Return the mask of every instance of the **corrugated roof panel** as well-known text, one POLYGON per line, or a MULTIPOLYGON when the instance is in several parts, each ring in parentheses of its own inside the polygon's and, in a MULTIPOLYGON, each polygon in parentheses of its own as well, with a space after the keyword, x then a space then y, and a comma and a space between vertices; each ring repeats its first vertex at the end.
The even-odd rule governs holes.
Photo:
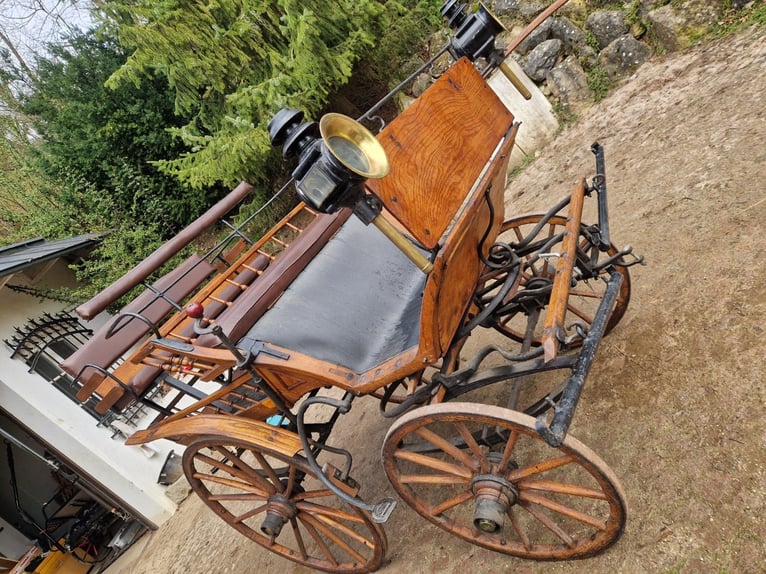
POLYGON ((100 236, 96 234, 85 234, 80 236, 50 241, 39 238, 7 246, 0 249, 0 277, 10 275, 40 263, 76 252, 82 249, 94 246, 99 242, 100 236))

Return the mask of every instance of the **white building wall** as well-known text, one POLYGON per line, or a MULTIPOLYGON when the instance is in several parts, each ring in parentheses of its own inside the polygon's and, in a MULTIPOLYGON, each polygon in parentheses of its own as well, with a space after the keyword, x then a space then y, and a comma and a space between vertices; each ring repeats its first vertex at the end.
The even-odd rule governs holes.
MULTIPOLYGON (((150 459, 140 447, 123 445, 123 440, 111 439, 112 430, 97 426, 97 421, 43 378, 28 371, 28 367, 23 361, 10 358, 11 350, 3 345, 5 352, 0 351, 0 405, 11 415, 121 500, 146 521, 158 526, 167 520, 176 511, 176 504, 165 495, 165 487, 158 485, 157 480, 166 457, 171 449, 183 450, 170 441, 156 441, 150 445, 155 453, 150 459)), ((45 312, 56 314, 65 308, 64 304, 15 292, 7 288, 0 289, 0 340, 11 339, 14 333, 13 327, 25 325, 29 319, 39 317, 45 312)), ((95 330, 99 325, 84 324, 95 330)))

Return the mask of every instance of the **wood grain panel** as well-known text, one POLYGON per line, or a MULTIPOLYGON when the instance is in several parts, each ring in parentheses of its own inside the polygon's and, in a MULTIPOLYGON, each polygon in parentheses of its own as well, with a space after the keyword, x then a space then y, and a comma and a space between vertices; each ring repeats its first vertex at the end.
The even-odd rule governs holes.
POLYGON ((287 456, 293 456, 302 449, 301 442, 297 434, 283 429, 271 426, 264 422, 225 415, 197 415, 155 426, 145 430, 138 431, 129 437, 125 444, 132 445, 141 444, 162 438, 174 440, 183 444, 183 438, 196 438, 202 436, 212 436, 228 439, 240 440, 279 452, 287 456))
POLYGON ((380 180, 369 180, 368 185, 380 198, 386 207, 419 242, 429 249, 436 247, 495 148, 512 123, 514 118, 469 61, 462 59, 452 66, 419 98, 377 136, 388 156, 391 167, 389 174, 380 180))

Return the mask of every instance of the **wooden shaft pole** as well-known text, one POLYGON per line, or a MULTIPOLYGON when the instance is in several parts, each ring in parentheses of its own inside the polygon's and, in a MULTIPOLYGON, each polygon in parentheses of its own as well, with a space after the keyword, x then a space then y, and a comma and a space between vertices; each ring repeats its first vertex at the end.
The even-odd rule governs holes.
POLYGON ((504 61, 499 67, 501 71, 519 93, 527 100, 531 99, 532 95, 528 88, 523 84, 521 80, 504 61))
POLYGON ((561 247, 561 252, 556 263, 555 275, 549 305, 546 313, 542 337, 545 361, 549 362, 556 357, 561 336, 563 335, 563 323, 567 308, 571 282, 576 256, 585 192, 585 180, 583 177, 578 183, 573 190, 567 216, 567 221, 561 247))

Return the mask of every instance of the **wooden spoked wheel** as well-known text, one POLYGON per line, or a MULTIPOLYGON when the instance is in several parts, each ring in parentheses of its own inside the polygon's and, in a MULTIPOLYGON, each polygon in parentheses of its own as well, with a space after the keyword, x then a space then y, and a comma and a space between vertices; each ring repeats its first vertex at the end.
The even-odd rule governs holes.
POLYGON ((303 457, 289 456, 235 439, 228 440, 218 437, 201 437, 186 448, 183 458, 183 468, 192 488, 214 512, 238 531, 265 548, 288 559, 314 569, 336 573, 358 573, 371 572, 380 566, 386 550, 386 538, 382 528, 370 520, 363 511, 343 502, 319 482, 303 457))
MULTIPOLYGON (((522 271, 518 287, 513 290, 491 318, 490 324, 501 333, 517 342, 523 342, 525 334, 529 334, 531 346, 541 345, 541 337, 545 316, 544 309, 547 305, 554 277, 556 261, 554 256, 539 257, 540 250, 544 250, 546 254, 555 254, 561 248, 561 241, 549 241, 563 232, 566 224, 566 217, 556 215, 550 218, 532 239, 529 248, 520 250, 522 271)), ((588 329, 606 290, 606 283, 597 277, 586 280, 578 279, 576 285, 571 288, 564 323, 566 328, 578 322, 588 329)), ((498 241, 511 243, 519 242, 531 233, 545 215, 539 213, 520 216, 506 220, 502 226, 498 241)), ((617 325, 626 311, 630 297, 630 279, 627 267, 614 266, 624 277, 614 308, 606 325, 605 334, 617 325)), ((490 278, 478 287, 475 301, 481 310, 491 298, 498 284, 505 276, 490 278)), ((612 245, 603 257, 610 257, 619 251, 612 245)), ((589 247, 588 240, 582 236, 580 246, 584 249, 589 247)), ((603 277, 608 279, 608 272, 603 270, 603 277)))
POLYGON ((446 403, 421 407, 399 418, 385 437, 382 453, 386 474, 400 496, 414 509, 432 523, 469 542, 499 552, 528 559, 561 560, 587 557, 602 551, 615 542, 622 532, 626 518, 625 497, 615 475, 597 455, 570 435, 559 448, 549 447, 534 429, 535 419, 521 413, 499 407, 468 403, 446 403))

